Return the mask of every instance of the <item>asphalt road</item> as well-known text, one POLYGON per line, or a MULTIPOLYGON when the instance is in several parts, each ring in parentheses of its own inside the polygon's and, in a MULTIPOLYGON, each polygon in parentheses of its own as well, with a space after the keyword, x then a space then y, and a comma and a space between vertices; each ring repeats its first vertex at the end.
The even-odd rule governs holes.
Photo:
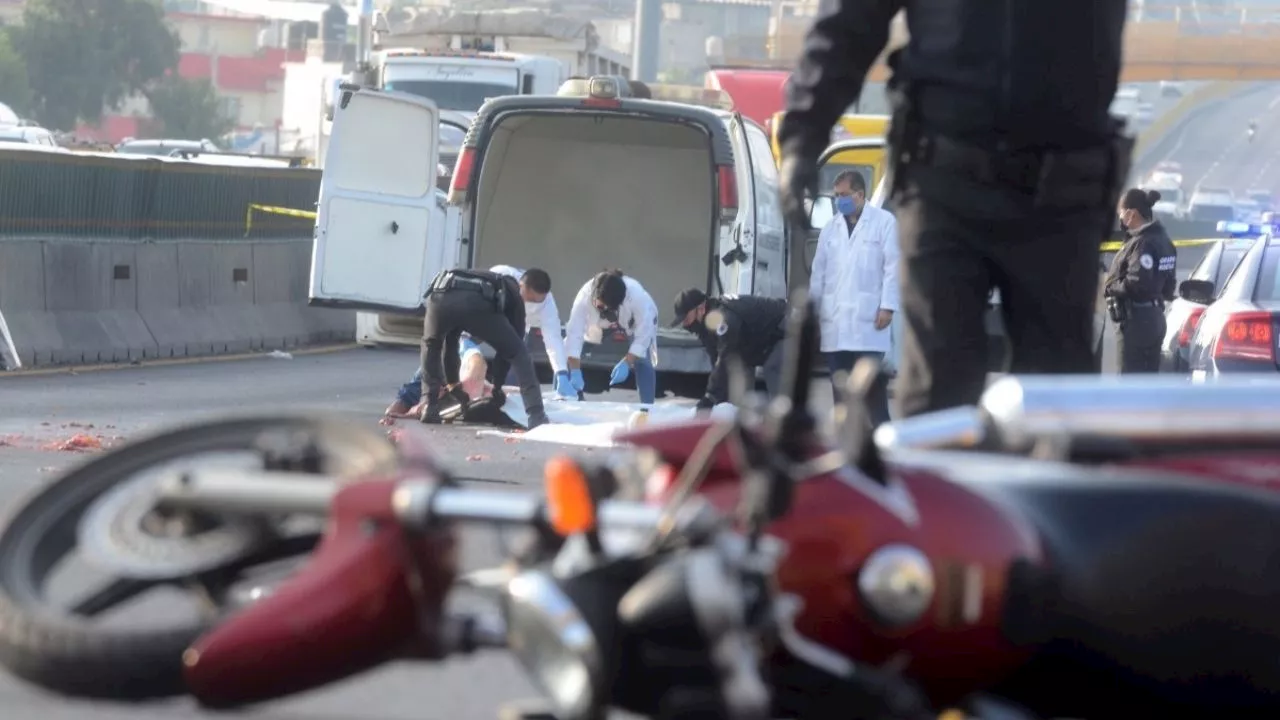
POLYGON ((1147 159, 1151 165, 1161 160, 1175 161, 1182 165, 1185 186, 1190 193, 1196 186, 1225 187, 1239 194, 1254 187, 1280 191, 1280 116, 1280 83, 1258 83, 1253 87, 1225 101, 1208 104, 1195 115, 1160 156, 1147 159), (1247 136, 1247 125, 1252 118, 1258 120, 1258 133, 1251 143, 1247 136))
MULTIPOLYGON (((22 493, 56 476, 59 471, 93 456, 51 449, 76 434, 90 434, 106 444, 125 442, 173 425, 236 412, 268 412, 335 413, 373 426, 396 386, 412 372, 415 356, 413 352, 352 350, 328 354, 300 355, 290 360, 270 358, 40 375, 0 375, 0 511, 9 506, 22 493)), ((390 667, 332 689, 265 707, 250 716, 267 720, 488 720, 499 702, 534 694, 518 670, 504 656, 487 655, 447 662, 438 666, 406 665, 390 667)), ((500 439, 475 437, 475 428, 437 428, 441 459, 464 475, 517 486, 535 479, 541 462, 563 448, 539 443, 506 443, 500 439)), ((137 707, 74 703, 51 697, 0 674, 0 706, 3 717, 56 720, 157 720, 161 718, 226 718, 226 714, 202 713, 184 701, 137 707)), ((498 559, 497 545, 488 533, 478 530, 467 535, 466 565, 470 568, 488 566, 498 559)), ((576 450, 604 457, 608 452, 576 450)))

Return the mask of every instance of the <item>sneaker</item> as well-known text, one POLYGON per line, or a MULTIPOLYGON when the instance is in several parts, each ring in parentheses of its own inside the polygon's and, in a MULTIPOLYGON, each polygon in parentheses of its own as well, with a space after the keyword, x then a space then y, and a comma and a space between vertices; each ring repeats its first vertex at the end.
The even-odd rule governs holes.
POLYGON ((470 404, 471 400, 469 396, 459 385, 447 391, 447 396, 455 400, 462 408, 466 408, 470 404))
POLYGON ((528 430, 531 430, 542 425, 547 424, 551 422, 545 411, 540 410, 529 414, 528 430))

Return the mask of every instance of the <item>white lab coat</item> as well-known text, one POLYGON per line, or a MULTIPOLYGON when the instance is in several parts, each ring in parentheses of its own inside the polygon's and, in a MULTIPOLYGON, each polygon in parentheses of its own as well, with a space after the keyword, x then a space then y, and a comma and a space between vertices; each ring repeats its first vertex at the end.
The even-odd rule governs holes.
POLYGON ((822 352, 853 351, 871 351, 887 353, 891 352, 891 328, 877 330, 874 324, 879 309, 897 312, 900 306, 898 273, 899 253, 896 219, 890 212, 867 204, 851 234, 843 216, 837 215, 821 231, 811 273, 809 293, 819 307, 822 352))
MULTIPOLYGON (((623 276, 626 287, 626 296, 619 308, 618 324, 633 339, 628 353, 640 357, 647 357, 656 366, 658 361, 656 342, 659 313, 655 302, 639 282, 629 276, 623 276)), ((612 324, 602 318, 593 303, 594 277, 579 290, 574 300, 566 330, 565 347, 569 357, 580 358, 584 342, 600 343, 603 338, 603 331, 612 324)))
MULTIPOLYGON (((539 303, 526 302, 526 331, 540 327, 549 362, 554 372, 568 371, 559 312, 552 292, 547 294, 543 302, 539 303)), ((512 277, 519 281, 524 275, 525 270, 507 265, 497 265, 490 268, 490 271, 512 277)))

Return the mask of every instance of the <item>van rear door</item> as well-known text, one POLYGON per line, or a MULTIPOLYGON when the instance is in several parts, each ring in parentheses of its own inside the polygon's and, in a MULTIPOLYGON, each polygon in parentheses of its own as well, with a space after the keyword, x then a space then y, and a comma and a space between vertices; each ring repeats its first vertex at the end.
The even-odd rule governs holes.
POLYGON ((314 240, 310 294, 312 305, 412 312, 421 307, 425 284, 443 267, 452 248, 446 248, 445 215, 437 186, 439 150, 439 112, 435 103, 424 97, 344 85, 339 92, 320 190, 314 240))

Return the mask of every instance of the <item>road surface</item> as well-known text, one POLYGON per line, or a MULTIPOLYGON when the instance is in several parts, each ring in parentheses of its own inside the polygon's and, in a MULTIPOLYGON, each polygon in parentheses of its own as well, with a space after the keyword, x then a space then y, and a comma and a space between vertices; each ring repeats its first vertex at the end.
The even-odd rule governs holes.
POLYGON ((1280 83, 1256 83, 1253 88, 1225 101, 1207 103, 1165 146, 1159 156, 1149 158, 1150 164, 1160 160, 1180 162, 1188 194, 1197 186, 1228 188, 1239 195, 1252 188, 1264 188, 1274 192, 1280 188, 1280 83), (1248 122, 1253 119, 1258 120, 1258 133, 1251 143, 1247 136, 1248 122))
MULTIPOLYGON (((414 352, 352 350, 329 354, 132 368, 65 374, 0 376, 0 439, 0 511, 6 508, 20 495, 88 456, 48 449, 76 434, 100 435, 105 443, 122 442, 177 424, 229 413, 283 411, 334 413, 373 425, 395 389, 412 372, 416 357, 414 352)), ((266 707, 252 717, 267 720, 489 720, 498 702, 533 694, 522 675, 506 658, 492 655, 448 662, 438 667, 411 665, 389 668, 326 691, 266 707)), ((475 437, 475 429, 438 428, 439 450, 445 462, 466 475, 517 484, 536 478, 541 461, 563 448, 538 443, 505 443, 500 439, 475 437)), ((227 718, 226 714, 202 713, 182 701, 136 708, 99 703, 88 705, 50 698, 0 674, 0 704, 5 718, 52 720, 158 720, 162 718, 227 718)), ((468 537, 467 565, 473 568, 491 564, 499 556, 489 535, 478 531, 468 537)))

